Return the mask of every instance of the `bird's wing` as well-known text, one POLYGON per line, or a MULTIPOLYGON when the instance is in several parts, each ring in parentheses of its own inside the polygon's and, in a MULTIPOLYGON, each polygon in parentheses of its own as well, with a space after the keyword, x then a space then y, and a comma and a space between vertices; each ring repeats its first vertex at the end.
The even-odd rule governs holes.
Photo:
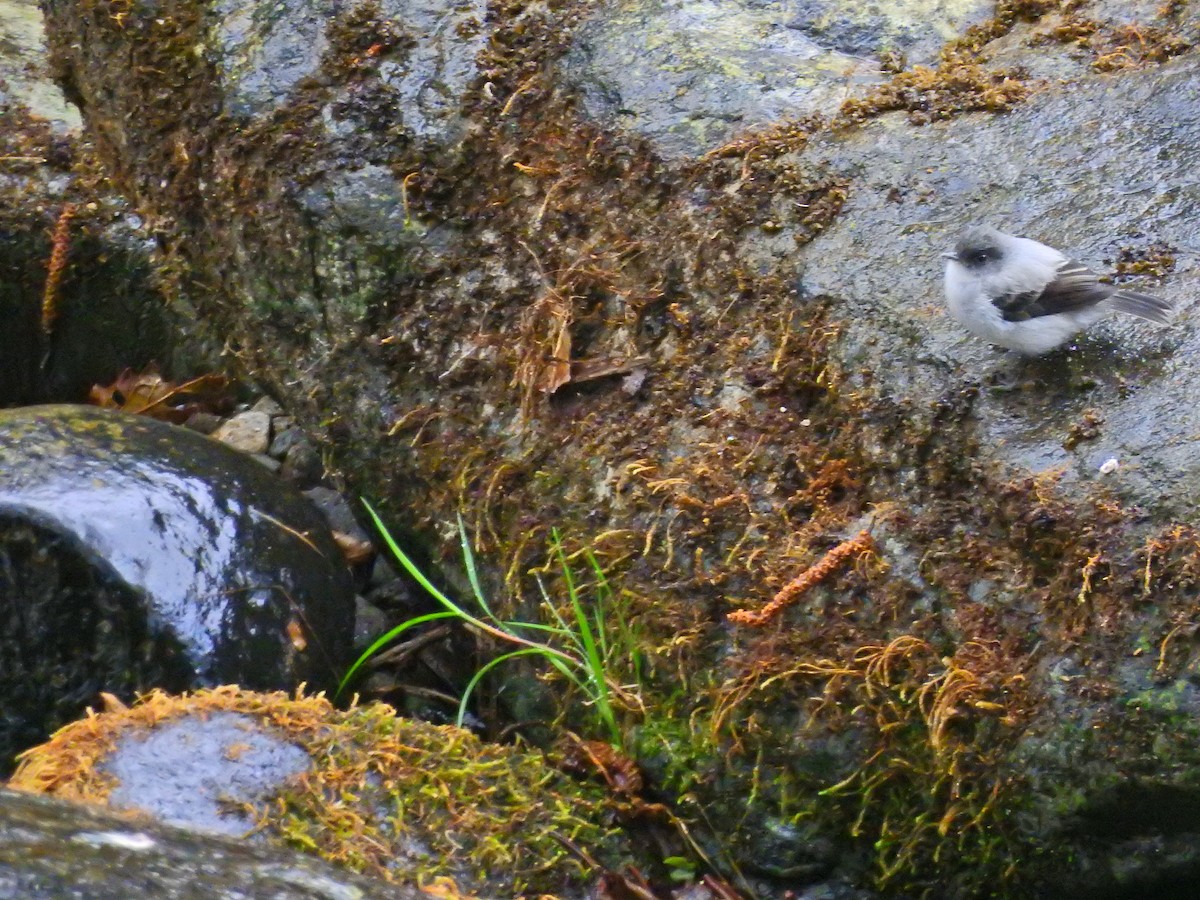
POLYGON ((1092 307, 1108 298, 1116 290, 1111 286, 1100 282, 1096 274, 1080 263, 1067 259, 1059 267, 1053 280, 1040 290, 1008 294, 996 298, 992 301, 1000 311, 1003 319, 1011 322, 1024 321, 1043 316, 1072 312, 1092 307))

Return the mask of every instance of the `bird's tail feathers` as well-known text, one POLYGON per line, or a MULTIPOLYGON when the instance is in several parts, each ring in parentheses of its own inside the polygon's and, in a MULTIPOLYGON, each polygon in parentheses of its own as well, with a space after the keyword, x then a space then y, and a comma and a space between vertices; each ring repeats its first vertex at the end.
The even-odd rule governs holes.
POLYGON ((1131 291, 1119 290, 1108 297, 1107 303, 1111 309, 1157 323, 1166 325, 1171 323, 1173 316, 1173 308, 1171 302, 1154 296, 1131 291))

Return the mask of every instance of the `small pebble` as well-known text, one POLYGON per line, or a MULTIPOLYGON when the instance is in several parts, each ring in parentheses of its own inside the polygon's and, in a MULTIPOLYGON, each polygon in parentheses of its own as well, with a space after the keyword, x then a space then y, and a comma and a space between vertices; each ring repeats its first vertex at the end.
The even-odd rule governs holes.
POLYGON ((269 445, 270 433, 270 417, 267 413, 256 411, 249 411, 235 415, 214 431, 212 437, 239 451, 250 454, 266 453, 269 445))
POLYGON ((281 476, 299 487, 303 490, 317 485, 324 472, 324 467, 318 452, 305 441, 291 446, 282 461, 281 476))
POLYGON ((277 427, 274 430, 275 434, 270 445, 269 454, 282 460, 296 444, 308 441, 303 432, 297 428, 291 428, 281 429, 277 427))
POLYGON ((204 412, 195 412, 188 418, 184 424, 187 428, 205 435, 210 435, 223 424, 223 418, 215 414, 204 412))
POLYGON ((1106 460, 1100 465, 1098 470, 1100 475, 1108 475, 1117 470, 1119 466, 1118 460, 1114 457, 1106 460))

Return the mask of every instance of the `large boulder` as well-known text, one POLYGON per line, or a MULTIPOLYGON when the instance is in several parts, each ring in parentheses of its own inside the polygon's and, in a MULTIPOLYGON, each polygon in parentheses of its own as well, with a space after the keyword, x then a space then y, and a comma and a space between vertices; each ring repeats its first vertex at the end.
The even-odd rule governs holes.
MULTIPOLYGON (((1184 518, 1194 492, 1193 411, 1181 397, 1195 341, 1186 312, 1171 332, 1113 320, 1061 355, 1024 368, 960 333, 941 313, 937 254, 978 218, 1053 242, 1099 266, 1120 263, 1139 287, 1186 299, 1196 83, 1187 56, 1200 22, 1183 4, 1005 2, 985 21, 961 4, 963 33, 920 67, 883 53, 863 92, 838 107, 841 70, 798 111, 820 112, 728 138, 731 122, 763 123, 791 94, 785 77, 738 67, 757 54, 738 43, 724 66, 688 62, 722 46, 719 15, 692 17, 682 57, 616 54, 652 44, 644 29, 620 46, 636 7, 564 3, 445 7, 447 27, 425 27, 427 6, 395 2, 229 5, 173 0, 108 16, 86 0, 44 0, 58 67, 119 185, 161 233, 175 281, 242 362, 327 437, 330 456, 399 523, 449 551, 461 512, 510 610, 540 595, 520 573, 546 565, 545 538, 557 527, 570 554, 589 547, 614 583, 652 664, 639 670, 646 711, 628 737, 660 788, 678 797, 710 859, 783 893, 835 873, 912 893, 1139 891, 1157 880, 1163 889, 1200 860, 1192 822, 1161 811, 1185 808, 1194 782, 1197 536, 1184 518), (655 64, 664 104, 645 103, 617 79, 655 64), (778 593, 773 612, 731 627, 726 612, 761 608, 778 593), (1138 809, 1137 825, 1113 828, 1108 809, 1138 809), (1160 867, 1150 847, 1169 846, 1177 868, 1160 867)), ((803 33, 833 35, 815 3, 803 33)))
POLYGON ((355 605, 348 571, 322 517, 303 497, 255 461, 195 432, 148 418, 64 404, 0 411, 0 605, 6 625, 0 644, 4 717, 0 740, 4 762, 97 702, 102 691, 126 698, 156 686, 173 690, 232 683, 263 689, 290 689, 306 681, 315 688, 334 686, 348 660, 355 605))

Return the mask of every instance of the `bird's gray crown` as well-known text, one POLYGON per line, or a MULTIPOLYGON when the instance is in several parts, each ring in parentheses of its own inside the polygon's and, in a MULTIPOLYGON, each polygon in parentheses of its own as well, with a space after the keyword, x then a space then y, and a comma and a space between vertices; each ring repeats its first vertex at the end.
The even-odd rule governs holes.
POLYGON ((955 246, 954 257, 961 265, 975 269, 983 268, 1002 259, 1004 254, 1002 236, 997 230, 986 226, 976 226, 964 233, 955 246))

